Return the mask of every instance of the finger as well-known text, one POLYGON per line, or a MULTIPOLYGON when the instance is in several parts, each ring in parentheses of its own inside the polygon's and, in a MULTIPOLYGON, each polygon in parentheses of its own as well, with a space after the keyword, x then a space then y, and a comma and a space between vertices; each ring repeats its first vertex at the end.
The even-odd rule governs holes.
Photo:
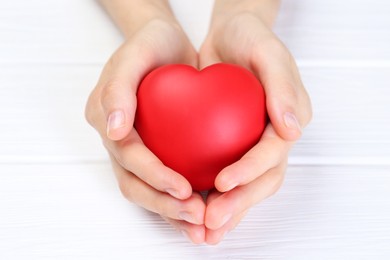
POLYGON ((134 120, 134 116, 136 108, 136 100, 135 93, 131 92, 129 88, 129 83, 122 79, 115 79, 115 81, 108 82, 103 88, 101 98, 101 102, 104 113, 106 125, 106 136, 112 140, 119 140, 127 136, 131 130, 133 125, 134 120))
MULTIPOLYGON (((138 86, 146 74, 155 68, 164 64, 179 62, 193 65, 197 63, 197 58, 195 52, 190 44, 179 44, 184 40, 177 36, 178 31, 165 23, 155 22, 138 35, 123 44, 118 50, 110 59, 103 70, 102 76, 99 81, 95 96, 99 98, 99 106, 101 106, 101 111, 95 112, 95 116, 90 116, 98 122, 98 130, 102 135, 105 134, 112 140, 121 140, 130 132, 133 125, 134 117, 136 106, 136 94, 138 86), (172 48, 172 50, 165 50, 168 48, 172 48)), ((89 109, 92 114, 96 109, 96 103, 91 103, 95 106, 89 109)))
POLYGON ((103 112, 101 121, 105 123, 100 126, 100 132, 106 131, 107 136, 112 140, 119 140, 124 138, 131 130, 133 126, 135 112, 137 103, 136 94, 139 84, 143 77, 151 70, 157 66, 157 59, 153 58, 153 54, 140 51, 139 43, 135 40, 131 43, 121 47, 108 63, 103 72, 102 87, 100 95, 100 101, 103 112))
POLYGON ((216 230, 207 229, 206 232, 206 236, 205 240, 207 244, 211 245, 215 245, 221 242, 226 235, 234 229, 236 228, 236 227, 241 221, 244 218, 248 211, 244 211, 231 219, 230 221, 220 228, 216 230))
POLYGON ((163 216, 164 221, 165 220, 179 231, 181 232, 183 236, 187 238, 190 241, 195 244, 199 244, 204 243, 205 239, 205 226, 203 225, 197 225, 189 223, 185 221, 182 221, 169 218, 163 216))
POLYGON ((238 187, 230 191, 225 193, 212 201, 211 203, 207 205, 205 216, 205 224, 208 229, 217 230, 223 226, 236 216, 247 210, 254 205, 275 193, 278 190, 282 183, 287 162, 286 159, 283 163, 264 174, 257 179, 247 185, 238 187))
POLYGON ((264 87, 267 98, 267 110, 272 123, 276 130, 276 132, 286 140, 291 141, 295 141, 299 139, 302 133, 302 129, 307 120, 304 116, 303 110, 308 110, 312 108, 305 103, 301 102, 303 98, 301 96, 306 94, 297 69, 294 59, 281 42, 277 40, 272 40, 267 43, 263 43, 259 44, 252 61, 254 70, 264 87), (268 49, 265 53, 264 49, 268 49))
POLYGON ((125 139, 117 142, 109 141, 105 143, 106 148, 111 152, 113 159, 125 169, 131 172, 144 182, 156 189, 170 194, 174 197, 180 199, 186 199, 190 197, 192 193, 192 189, 190 184, 182 175, 167 167, 145 146, 134 128, 125 139))
POLYGON ((215 190, 211 190, 208 194, 206 198, 206 206, 210 204, 213 200, 217 199, 219 196, 223 195, 223 192, 217 191, 219 190, 213 189, 215 190))
POLYGON ((248 184, 270 169, 281 163, 286 157, 292 145, 292 142, 287 142, 277 135, 271 124, 268 124, 259 142, 238 161, 224 168, 217 176, 215 182, 216 188, 221 192, 225 192, 231 190, 237 186, 248 184))
POLYGON ((200 51, 199 58, 199 69, 201 70, 210 65, 222 62, 221 58, 218 55, 214 50, 214 48, 207 47, 203 47, 208 45, 208 43, 204 43, 202 47, 200 51))
MULTIPOLYGON (((214 230, 210 229, 206 229, 206 239, 205 239, 207 244, 214 245, 218 244, 225 236, 228 233, 235 228, 244 216, 246 215, 247 211, 244 211, 236 216, 232 217, 227 223, 218 229, 214 230)), ((224 194, 216 190, 212 190, 207 197, 206 204, 207 206, 217 199, 224 194)))
POLYGON ((137 64, 141 58, 131 50, 125 50, 123 46, 110 59, 104 68, 96 88, 89 97, 86 109, 86 116, 87 120, 99 133, 104 138, 108 138, 112 140, 119 140, 124 138, 131 130, 133 126, 134 118, 136 107, 136 91, 140 80, 147 71, 142 71, 143 66, 137 64), (130 58, 126 58, 129 54, 130 58))
POLYGON ((124 169, 113 159, 112 164, 117 177, 120 189, 123 195, 130 201, 148 210, 169 218, 186 221, 195 224, 203 224, 204 218, 205 205, 200 195, 194 192, 190 197, 185 200, 179 200, 167 194, 154 189, 137 177, 124 169))
POLYGON ((202 70, 207 67, 214 64, 220 63, 222 62, 217 56, 213 56, 212 55, 208 56, 201 56, 200 59, 200 65, 199 69, 202 70))

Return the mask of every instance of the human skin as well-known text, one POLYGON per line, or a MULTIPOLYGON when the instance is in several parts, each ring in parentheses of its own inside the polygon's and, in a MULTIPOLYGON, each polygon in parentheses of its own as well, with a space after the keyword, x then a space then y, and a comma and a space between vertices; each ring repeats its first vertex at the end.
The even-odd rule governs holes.
POLYGON ((133 125, 136 106, 136 91, 141 80, 148 72, 164 64, 181 63, 197 67, 197 53, 174 17, 167 1, 129 0, 107 0, 101 2, 123 33, 125 37, 124 42, 105 65, 97 84, 89 97, 85 112, 87 120, 99 133, 110 156, 113 168, 121 191, 127 199, 146 209, 159 214, 171 222, 182 222, 195 243, 203 243, 205 234, 204 221, 205 204, 199 193, 193 193, 190 185, 184 177, 163 165, 159 159, 144 145, 133 125))
POLYGON ((222 170, 217 177, 215 182, 216 190, 208 196, 205 216, 206 236, 205 241, 210 244, 215 244, 221 241, 224 235, 235 227, 250 208, 276 192, 282 184, 287 163, 288 152, 295 141, 300 137, 302 130, 309 122, 312 116, 310 99, 301 81, 298 69, 292 56, 288 50, 272 31, 272 26, 277 14, 279 2, 274 0, 216 0, 213 12, 210 29, 205 41, 201 48, 199 63, 200 68, 219 62, 235 63, 247 68, 255 74, 265 89, 267 100, 267 108, 270 121, 259 143, 238 161, 222 170))
POLYGON ((102 4, 122 32, 125 38, 124 42, 106 64, 95 88, 90 95, 86 108, 86 119, 98 131, 109 154, 122 193, 130 201, 158 214, 178 229, 194 243, 218 244, 225 234, 237 225, 251 207, 276 192, 282 183, 287 162, 288 152, 293 143, 300 137, 302 129, 309 121, 311 117, 310 101, 300 79, 297 67, 290 53, 272 32, 271 27, 277 13, 277 1, 233 0, 216 0, 209 33, 198 55, 175 18, 166 0, 101 0, 102 4), (189 182, 178 173, 167 167, 145 146, 133 126, 134 117, 137 103, 136 94, 140 81, 148 72, 164 64, 181 63, 201 68, 217 62, 229 62, 238 64, 251 70, 259 79, 263 85, 267 96, 267 108, 271 121, 258 144, 254 147, 240 160, 221 171, 215 182, 216 190, 210 192, 205 202, 200 194, 192 191, 189 182))

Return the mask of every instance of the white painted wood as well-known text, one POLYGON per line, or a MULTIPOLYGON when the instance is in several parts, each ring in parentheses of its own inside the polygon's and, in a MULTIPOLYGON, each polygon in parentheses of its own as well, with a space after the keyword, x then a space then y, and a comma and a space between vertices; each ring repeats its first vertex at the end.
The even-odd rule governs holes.
POLYGON ((199 49, 207 33, 209 26, 210 18, 214 1, 204 0, 192 1, 174 0, 170 0, 171 5, 175 15, 186 32, 187 32, 190 39, 196 48, 199 49))
POLYGON ((0 126, 2 134, 0 138, 0 162, 45 161, 49 162, 64 161, 84 161, 105 159, 106 156, 97 133, 87 124, 84 118, 84 107, 90 91, 94 87, 102 67, 94 65, 47 65, 14 64, 8 66, 0 64, 0 80, 1 92, 0 101, 2 108, 0 126))
POLYGON ((390 93, 389 84, 387 80, 390 68, 337 68, 303 67, 301 71, 306 87, 310 94, 313 106, 314 116, 312 122, 304 132, 304 136, 294 148, 292 155, 296 157, 330 158, 332 164, 332 157, 366 157, 365 161, 371 158, 380 158, 390 164, 390 104, 388 100, 390 93))
POLYGON ((58 0, 54 1, 48 0, 34 0, 30 1, 22 0, 14 1, 3 1, 1 8, 0 24, 1 28, 0 57, 2 63, 34 63, 38 62, 45 63, 91 63, 102 62, 108 59, 112 52, 121 43, 121 36, 100 7, 95 0, 58 0))
MULTIPOLYGON (((157 216, 149 213, 124 200, 118 190, 105 152, 96 133, 84 120, 83 112, 86 99, 97 79, 104 63, 122 41, 122 37, 95 0, 17 0, 1 2, 0 10, 0 259, 182 259, 390 259, 390 124, 389 86, 390 60, 390 1, 347 0, 343 1, 285 0, 275 27, 276 31, 298 60, 304 82, 312 98, 315 118, 292 151, 286 182, 277 194, 254 208, 237 228, 219 246, 193 246, 157 216)), ((212 1, 204 0, 171 0, 173 8, 195 46, 199 47, 207 30, 212 1)))
POLYGON ((333 0, 327 1, 297 0, 283 0, 282 7, 278 22, 275 27, 276 31, 298 60, 314 60, 318 62, 329 61, 345 62, 347 60, 356 62, 363 61, 371 61, 375 62, 385 60, 389 61, 390 55, 390 22, 388 15, 390 12, 390 2, 385 0, 349 0, 341 1, 333 0))
MULTIPOLYGON (((17 0, 4 2, 1 7, 0 23, 1 27, 0 62, 15 63, 19 62, 80 63, 100 63, 105 62, 112 52, 121 43, 121 37, 110 21, 94 0, 58 0, 54 1, 46 0, 17 0)), ((382 60, 390 61, 390 22, 388 18, 390 11, 390 2, 385 0, 355 0, 342 1, 284 0, 279 18, 275 28, 278 33, 299 61, 313 60, 317 62, 332 61, 370 61, 375 63, 382 60)), ((177 15, 197 47, 201 44, 208 25, 208 20, 212 1, 202 0, 188 0, 184 1, 172 0, 172 4, 177 15)))
POLYGON ((216 247, 191 245, 176 231, 157 216, 149 213, 125 201, 118 190, 108 162, 103 164, 3 164, 0 176, 0 242, 0 259, 141 259, 278 259, 387 259, 390 253, 390 228, 389 223, 390 215, 389 190, 387 185, 390 181, 390 167, 305 167, 289 167, 284 185, 276 195, 253 208, 237 229, 228 234, 225 240, 216 247))

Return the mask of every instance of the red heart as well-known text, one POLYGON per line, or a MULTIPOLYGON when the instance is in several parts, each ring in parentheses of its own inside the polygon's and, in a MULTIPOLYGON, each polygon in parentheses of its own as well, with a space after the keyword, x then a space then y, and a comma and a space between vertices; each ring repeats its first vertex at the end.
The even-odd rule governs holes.
POLYGON ((200 71, 188 65, 167 65, 156 69, 145 77, 139 87, 137 95, 138 102, 135 123, 135 127, 146 146, 166 165, 184 176, 191 184, 194 190, 208 190, 214 187, 214 181, 217 175, 222 169, 238 160, 252 147, 258 142, 267 122, 267 118, 264 91, 256 77, 249 71, 236 65, 219 63, 208 67, 200 71))

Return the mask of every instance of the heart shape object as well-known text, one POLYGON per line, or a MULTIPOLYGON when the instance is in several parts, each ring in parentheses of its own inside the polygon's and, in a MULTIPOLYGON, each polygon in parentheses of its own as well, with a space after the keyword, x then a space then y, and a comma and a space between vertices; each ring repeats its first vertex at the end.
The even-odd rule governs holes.
POLYGON ((215 178, 222 169, 238 160, 251 148, 258 142, 267 123, 267 117, 264 91, 260 83, 254 75, 246 69, 236 65, 220 63, 209 66, 200 71, 188 65, 167 65, 156 69, 147 75, 140 84, 137 95, 138 102, 135 120, 135 127, 144 143, 164 164, 181 174, 189 181, 193 189, 199 191, 213 189, 215 178))

